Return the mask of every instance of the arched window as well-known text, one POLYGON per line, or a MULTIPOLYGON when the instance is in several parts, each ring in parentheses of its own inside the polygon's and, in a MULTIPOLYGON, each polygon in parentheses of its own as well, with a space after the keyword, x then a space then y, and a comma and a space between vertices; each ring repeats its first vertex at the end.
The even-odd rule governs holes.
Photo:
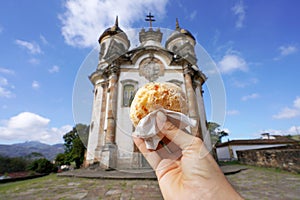
POLYGON ((129 85, 124 85, 123 94, 123 106, 127 107, 131 105, 130 104, 134 96, 134 94, 135 90, 134 85, 128 84, 129 85))
POLYGON ((129 107, 134 97, 137 87, 137 82, 132 80, 123 80, 125 81, 121 81, 121 82, 123 86, 123 97, 122 106, 125 107, 129 107))

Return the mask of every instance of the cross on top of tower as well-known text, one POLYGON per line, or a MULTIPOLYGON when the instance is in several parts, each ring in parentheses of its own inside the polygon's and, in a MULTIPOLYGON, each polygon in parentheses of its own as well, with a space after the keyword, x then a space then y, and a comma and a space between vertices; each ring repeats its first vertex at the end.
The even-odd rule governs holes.
POLYGON ((153 14, 152 16, 150 11, 149 14, 145 17, 148 17, 144 20, 147 21, 149 21, 150 25, 150 28, 152 28, 152 22, 157 21, 155 20, 153 14))

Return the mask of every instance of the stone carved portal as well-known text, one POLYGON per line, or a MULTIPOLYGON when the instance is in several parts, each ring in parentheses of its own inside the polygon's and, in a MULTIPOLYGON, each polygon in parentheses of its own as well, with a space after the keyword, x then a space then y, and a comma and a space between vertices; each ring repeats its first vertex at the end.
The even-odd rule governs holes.
POLYGON ((142 76, 143 76, 150 82, 156 81, 159 77, 164 75, 164 66, 162 62, 158 59, 153 57, 153 55, 150 56, 150 57, 143 60, 140 64, 140 70, 139 75, 142 76))

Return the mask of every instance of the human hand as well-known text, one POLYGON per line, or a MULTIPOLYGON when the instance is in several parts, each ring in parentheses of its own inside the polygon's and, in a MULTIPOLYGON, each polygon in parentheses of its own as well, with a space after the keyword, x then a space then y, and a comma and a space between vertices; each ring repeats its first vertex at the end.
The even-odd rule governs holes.
POLYGON ((165 137, 164 140, 169 140, 168 149, 164 148, 160 148, 155 151, 147 149, 144 140, 140 138, 134 138, 135 143, 153 169, 155 170, 163 197, 167 200, 182 199, 234 199, 243 199, 233 188, 227 180, 217 164, 205 147, 201 139, 188 134, 178 128, 170 122, 166 120, 166 116, 161 112, 159 112, 156 119, 158 128, 159 128, 161 137, 165 137))

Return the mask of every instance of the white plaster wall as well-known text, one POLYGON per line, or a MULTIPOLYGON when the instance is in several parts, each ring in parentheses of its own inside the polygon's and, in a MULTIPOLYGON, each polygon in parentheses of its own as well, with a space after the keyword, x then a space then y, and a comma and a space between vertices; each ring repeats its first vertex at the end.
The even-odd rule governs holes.
POLYGON ((198 112, 200 119, 201 130, 202 132, 204 144, 205 144, 207 149, 210 151, 212 148, 211 139, 208 129, 207 131, 206 122, 206 115, 203 98, 201 94, 201 88, 199 85, 196 90, 196 95, 198 110, 198 112))
POLYGON ((224 146, 226 147, 220 147, 216 149, 218 159, 221 160, 226 160, 230 159, 230 155, 229 153, 228 146, 224 146))
MULTIPOLYGON (((164 76, 161 76, 155 81, 160 82, 164 82, 176 79, 177 80, 178 80, 184 83, 184 79, 183 74, 171 71, 165 71, 164 76)), ((181 88, 183 89, 184 93, 185 92, 185 88, 183 84, 181 88)))
POLYGON ((97 94, 98 95, 94 96, 93 108, 92 111, 91 124, 93 124, 93 129, 91 125, 90 127, 90 131, 88 141, 87 152, 87 156, 86 160, 91 163, 92 162, 93 162, 95 154, 95 148, 96 148, 98 143, 99 129, 99 124, 101 111, 101 107, 103 90, 101 86, 99 85, 94 88, 95 92, 97 88, 97 94))
POLYGON ((140 77, 138 72, 136 71, 131 71, 129 72, 121 72, 120 75, 118 83, 118 94, 117 111, 116 132, 116 143, 118 147, 119 158, 120 157, 125 158, 129 158, 132 156, 133 146, 133 141, 131 137, 133 129, 133 126, 129 116, 130 112, 130 107, 122 107, 123 90, 121 82, 122 81, 130 79, 138 82, 138 86, 136 87, 140 87, 142 84, 146 83, 146 80, 142 77, 140 77))
MULTIPOLYGON (((258 149, 263 148, 276 147, 281 146, 285 146, 285 144, 275 144, 271 145, 234 145, 229 147, 233 150, 233 155, 234 159, 237 159, 237 155, 236 151, 245 150, 258 149)), ((216 149, 218 158, 220 160, 225 160, 230 159, 230 155, 228 146, 224 147, 219 147, 216 149)))
POLYGON ((131 136, 133 131, 133 126, 130 120, 129 115, 129 108, 127 107, 122 108, 118 109, 118 114, 120 117, 119 116, 117 120, 116 133, 116 141, 118 148, 120 157, 130 157, 133 150, 133 141, 131 136))

